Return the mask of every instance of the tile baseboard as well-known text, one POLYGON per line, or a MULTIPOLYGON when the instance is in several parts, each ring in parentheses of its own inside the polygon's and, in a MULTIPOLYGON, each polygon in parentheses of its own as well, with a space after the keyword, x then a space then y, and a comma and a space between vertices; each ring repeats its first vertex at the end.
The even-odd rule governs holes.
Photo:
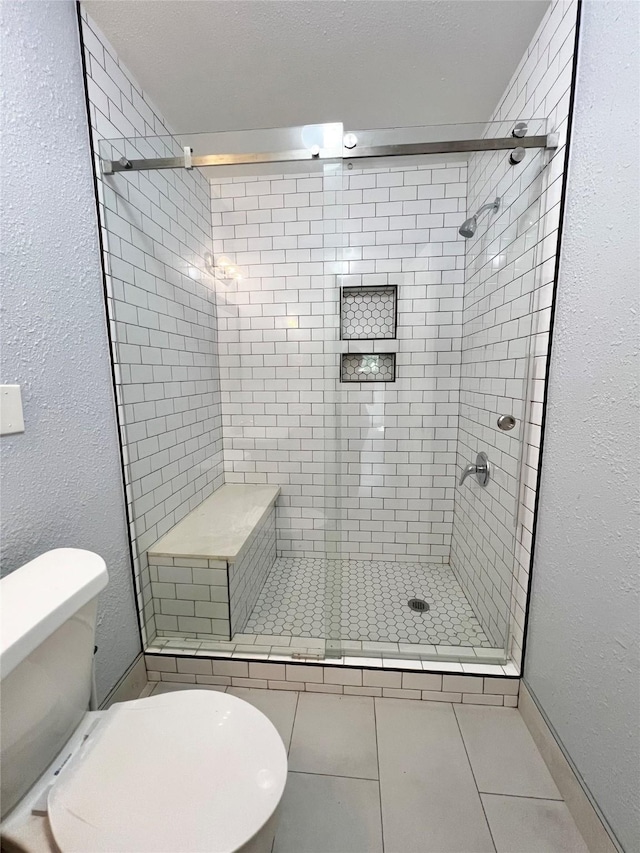
POLYGON ((298 662, 294 664, 198 656, 188 656, 146 653, 145 660, 149 682, 175 682, 195 685, 216 683, 265 689, 319 692, 323 691, 351 695, 362 690, 381 689, 381 694, 411 700, 436 701, 517 707, 520 681, 515 677, 471 674, 429 673, 398 667, 385 669, 315 663, 298 662))
POLYGON ((579 775, 570 762, 559 739, 545 718, 534 696, 523 681, 520 686, 519 709, 523 719, 557 786, 588 848, 591 853, 622 853, 622 848, 617 844, 579 775))

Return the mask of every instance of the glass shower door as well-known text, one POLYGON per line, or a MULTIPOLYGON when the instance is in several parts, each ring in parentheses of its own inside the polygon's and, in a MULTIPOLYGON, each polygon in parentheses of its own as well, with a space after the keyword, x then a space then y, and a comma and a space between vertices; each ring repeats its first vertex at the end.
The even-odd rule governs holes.
MULTIPOLYGON (((100 153, 107 171, 100 187, 105 211, 109 298, 130 510, 137 588, 148 643, 155 639, 178 647, 246 651, 258 644, 263 652, 323 657, 327 632, 327 556, 336 544, 335 443, 338 312, 337 279, 341 261, 342 124, 324 124, 293 128, 102 141, 100 153), (177 492, 180 488, 180 518, 224 482, 278 485, 275 563, 270 547, 258 548, 246 578, 227 578, 232 600, 236 581, 242 589, 242 601, 231 612, 231 642, 221 630, 207 634, 203 606, 190 601, 166 602, 167 585, 153 582, 145 551, 176 521, 177 492), (150 407, 161 416, 152 422, 153 463, 139 459, 140 441, 146 438, 150 407), (173 435, 189 446, 189 470, 183 463, 173 435), (156 348, 148 357, 138 350, 151 341, 156 348)), ((206 607, 209 615, 223 603, 206 607)))
MULTIPOLYGON (((259 644, 274 654, 505 661, 514 624, 521 634, 532 516, 527 485, 535 468, 524 451, 527 435, 537 430, 535 347, 547 352, 544 336, 535 334, 546 305, 537 284, 545 250, 540 227, 546 151, 532 147, 515 167, 505 150, 450 154, 386 156, 396 143, 504 137, 511 131, 502 124, 358 132, 358 146, 388 145, 383 158, 346 159, 341 123, 290 128, 104 142, 103 158, 126 161, 103 187, 108 256, 115 259, 108 284, 125 451, 140 477, 127 482, 139 599, 149 635, 177 636, 154 596, 143 555, 173 520, 174 503, 157 484, 149 495, 146 463, 135 457, 147 406, 130 405, 146 399, 146 375, 185 377, 164 389, 163 417, 194 406, 211 425, 212 451, 198 469, 202 496, 224 482, 278 485, 277 554, 274 564, 255 575, 246 602, 246 620, 233 641, 240 652, 259 644), (148 323, 149 338, 169 340, 172 361, 152 367, 126 361, 138 352, 128 330, 133 314, 148 323), (162 289, 143 302, 129 303, 128 275, 143 290, 152 270, 162 289), (485 452, 492 470, 484 488, 473 474, 460 484, 461 473, 485 452), (127 172, 126 158, 169 157, 127 172), (126 265, 116 250, 132 239, 126 265), (190 336, 187 315, 202 328, 190 336)), ((193 496, 173 465, 184 508, 193 496)), ((201 641, 195 619, 186 643, 201 641)), ((540 134, 545 128, 529 121, 529 133, 540 134)))
POLYGON ((276 516, 277 558, 259 591, 238 642, 268 645, 272 654, 324 656, 330 623, 327 581, 328 559, 336 546, 336 396, 338 307, 337 274, 341 272, 342 210, 342 160, 326 158, 328 153, 341 151, 343 131, 341 123, 201 136, 188 139, 196 153, 233 153, 256 162, 212 167, 204 170, 211 184, 212 206, 213 263, 216 273, 221 394, 227 482, 269 483, 280 487, 276 516), (268 153, 281 152, 284 162, 259 162, 268 153), (290 160, 296 152, 302 152, 303 161, 290 160))
MULTIPOLYGON (((341 278, 341 314, 338 442, 339 558, 333 566, 334 618, 331 628, 332 648, 355 658, 413 658, 485 663, 507 661, 512 620, 522 602, 518 539, 522 534, 520 493, 525 439, 529 424, 530 347, 536 316, 535 289, 545 151, 529 150, 523 165, 514 170, 505 151, 344 161, 344 273, 341 278), (483 452, 489 457, 490 477, 484 488, 474 474, 460 485, 461 472, 483 452), (480 206, 499 198, 498 209, 478 217, 474 234, 467 237, 459 228, 480 206), (504 431, 497 423, 501 414, 515 418, 514 428, 504 431)), ((407 128, 375 132, 376 143, 425 139, 445 129, 407 128)), ((501 125, 449 128, 449 138, 504 136, 510 131, 501 125)), ((530 121, 530 133, 544 132, 530 121)))
MULTIPOLYGON (((537 460, 528 458, 529 441, 539 429, 537 374, 539 357, 546 356, 547 339, 537 331, 548 327, 544 318, 544 294, 539 285, 544 275, 543 204, 548 150, 527 150, 525 160, 514 167, 503 152, 475 153, 468 161, 468 211, 471 215, 485 203, 499 199, 499 210, 487 220, 479 218, 476 233, 466 241, 465 284, 458 459, 459 472, 483 450, 492 464, 490 481, 485 489, 463 485, 457 489, 450 563, 461 580, 489 643, 485 649, 476 650, 476 657, 491 658, 495 649, 503 649, 505 661, 513 655, 513 643, 521 644, 528 577, 533 514, 532 498, 537 460)), ((545 133, 545 122, 533 119, 526 122, 529 133, 545 133)), ((490 135, 503 135, 509 131, 505 124, 489 128, 490 135)))

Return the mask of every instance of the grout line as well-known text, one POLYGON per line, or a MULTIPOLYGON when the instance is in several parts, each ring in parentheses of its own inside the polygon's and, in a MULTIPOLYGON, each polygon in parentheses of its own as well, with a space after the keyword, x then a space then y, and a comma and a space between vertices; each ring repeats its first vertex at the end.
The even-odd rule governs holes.
POLYGON ((154 686, 149 696, 156 695, 162 695, 162 693, 156 693, 157 686, 170 684, 175 685, 180 684, 179 688, 175 690, 163 691, 163 693, 167 693, 178 692, 179 690, 200 689, 208 690, 210 692, 226 693, 228 688, 234 685, 212 685, 187 682, 181 682, 162 681, 158 682, 153 682, 154 686))
POLYGON ((294 729, 298 711, 300 696, 302 691, 295 692, 296 698, 295 703, 294 712, 288 746, 287 751, 287 759, 290 753, 293 740, 294 729))
POLYGON ((324 777, 345 779, 349 780, 368 781, 378 783, 379 780, 369 777, 346 776, 342 774, 332 773, 322 773, 304 770, 290 770, 289 773, 293 774, 310 775, 324 777))
POLYGON ((527 799, 560 803, 559 802, 565 803, 564 799, 560 798, 541 797, 539 796, 519 794, 514 794, 491 791, 479 791, 480 795, 498 796, 502 796, 520 799, 527 799))
MULTIPOLYGON (((294 735, 297 718, 299 707, 300 695, 302 691, 296 691, 296 700, 295 704, 294 715, 291 729, 291 733, 289 741, 289 746, 287 750, 287 756, 289 759, 289 756, 293 742, 294 735)), ((288 765, 288 771, 290 772, 288 765)))
POLYGON ((382 790, 380 766, 377 722, 376 701, 377 696, 373 699, 374 726, 376 746, 376 754, 378 773, 379 802, 380 808, 380 821, 381 831, 382 853, 385 853, 384 849, 385 845, 384 836, 384 828, 382 804, 382 790))
POLYGON ((486 812, 482 798, 471 762, 462 730, 455 709, 455 705, 453 705, 454 716, 456 723, 467 759, 469 767, 478 795, 485 820, 495 851, 497 851, 497 847, 486 812))

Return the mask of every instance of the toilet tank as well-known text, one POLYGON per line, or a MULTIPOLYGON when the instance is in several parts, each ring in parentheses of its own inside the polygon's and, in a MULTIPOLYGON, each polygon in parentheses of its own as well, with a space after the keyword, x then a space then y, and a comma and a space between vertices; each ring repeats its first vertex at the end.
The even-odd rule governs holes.
POLYGON ((57 549, 44 554, 0 580, 0 717, 1 805, 3 818, 30 788, 65 744, 88 709, 91 691, 93 657, 96 621, 97 594, 107 585, 108 575, 104 560, 92 552, 76 549, 57 549))

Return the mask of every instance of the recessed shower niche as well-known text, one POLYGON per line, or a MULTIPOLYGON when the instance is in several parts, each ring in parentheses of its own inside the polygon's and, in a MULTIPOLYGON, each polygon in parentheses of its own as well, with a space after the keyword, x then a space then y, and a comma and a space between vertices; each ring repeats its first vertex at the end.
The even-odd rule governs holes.
POLYGON ((397 327, 397 285, 384 285, 379 286, 343 287, 341 291, 341 339, 347 340, 395 339, 397 327))
POLYGON ((344 353, 341 357, 341 382, 353 382, 357 383, 368 382, 394 382, 396 377, 396 353, 344 353))

